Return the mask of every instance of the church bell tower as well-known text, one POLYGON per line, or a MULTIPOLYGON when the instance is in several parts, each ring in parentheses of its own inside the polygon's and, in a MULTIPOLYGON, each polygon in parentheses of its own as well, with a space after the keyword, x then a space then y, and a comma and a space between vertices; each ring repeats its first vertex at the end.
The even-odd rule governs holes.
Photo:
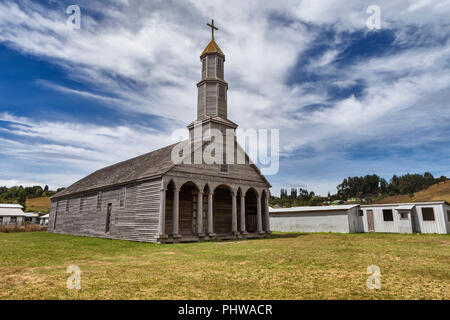
POLYGON ((211 40, 202 53, 200 57, 201 65, 201 79, 197 84, 198 91, 197 112, 197 120, 189 125, 188 129, 192 132, 194 125, 202 125, 204 131, 209 128, 219 129, 223 132, 227 129, 236 129, 238 125, 228 120, 227 99, 228 84, 224 79, 224 71, 225 55, 215 41, 214 36, 214 31, 219 29, 214 24, 214 19, 208 25, 211 29, 211 40))

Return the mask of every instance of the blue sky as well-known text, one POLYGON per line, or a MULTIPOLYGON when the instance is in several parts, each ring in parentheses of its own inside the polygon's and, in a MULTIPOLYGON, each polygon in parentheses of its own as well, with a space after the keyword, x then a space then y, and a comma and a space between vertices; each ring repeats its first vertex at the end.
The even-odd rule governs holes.
POLYGON ((212 17, 220 28, 215 38, 226 55, 225 76, 230 85, 228 96, 229 117, 243 128, 280 129, 280 172, 268 178, 276 195, 280 188, 305 187, 321 194, 333 192, 344 177, 376 173, 389 179, 394 174, 430 172, 437 176, 450 174, 450 58, 449 31, 450 1, 340 1, 322 0, 262 2, 258 1, 188 1, 17 1, 1 0, 0 5, 0 176, 0 185, 49 185, 54 188, 68 185, 99 168, 171 144, 171 132, 194 120, 196 113, 196 84, 200 76, 199 55, 209 40, 210 32, 205 25, 212 17), (66 26, 66 7, 77 3, 81 8, 81 30, 72 30, 66 26), (366 8, 373 4, 381 7, 381 30, 368 30, 366 8))

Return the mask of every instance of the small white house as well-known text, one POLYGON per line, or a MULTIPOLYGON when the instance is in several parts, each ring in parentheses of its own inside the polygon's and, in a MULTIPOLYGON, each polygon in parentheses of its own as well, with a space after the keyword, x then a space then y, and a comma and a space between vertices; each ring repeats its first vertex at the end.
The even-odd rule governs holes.
POLYGON ((270 216, 270 225, 272 231, 289 232, 327 232, 346 233, 363 232, 361 224, 358 220, 359 204, 351 205, 314 206, 293 207, 289 208, 269 208, 270 216))
POLYGON ((49 215, 50 214, 46 214, 40 217, 40 225, 46 226, 48 225, 49 215))
POLYGON ((40 222, 39 213, 29 212, 24 212, 25 216, 24 221, 28 223, 35 224, 39 224, 40 222))
POLYGON ((0 204, 0 226, 13 225, 17 225, 17 226, 21 225, 24 220, 26 215, 23 211, 23 207, 21 205, 17 204, 0 204))
POLYGON ((444 201, 436 201, 432 202, 401 203, 397 204, 380 204, 362 205, 359 215, 362 219, 358 220, 362 223, 359 227, 365 232, 402 233, 429 233, 446 234, 450 233, 450 206, 444 201))

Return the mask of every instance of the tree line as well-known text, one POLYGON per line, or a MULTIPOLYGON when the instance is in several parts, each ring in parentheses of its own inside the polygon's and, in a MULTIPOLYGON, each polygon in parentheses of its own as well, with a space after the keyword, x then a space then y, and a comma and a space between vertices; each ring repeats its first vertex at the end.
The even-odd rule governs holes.
POLYGON ((314 206, 321 205, 325 201, 331 201, 336 199, 336 196, 323 197, 317 195, 312 191, 308 191, 307 189, 299 188, 291 188, 290 193, 288 193, 288 190, 282 188, 280 191, 280 197, 271 196, 269 200, 269 205, 272 206, 288 207, 299 206, 314 206))
POLYGON ((444 176, 435 179, 432 174, 428 172, 422 174, 407 174, 400 176, 395 175, 388 181, 375 174, 358 177, 349 177, 343 180, 342 183, 337 186, 337 194, 341 200, 347 199, 353 197, 359 198, 366 197, 381 196, 385 195, 390 196, 410 194, 426 189, 436 183, 448 180, 448 178, 444 176))
POLYGON ((46 197, 50 197, 65 188, 60 188, 55 191, 50 190, 46 184, 44 188, 40 186, 25 187, 21 186, 5 187, 7 186, 0 187, 0 203, 17 203, 21 205, 25 208, 26 200, 31 198, 46 197))
POLYGON ((428 171, 423 174, 407 174, 399 176, 393 175, 389 181, 375 174, 371 175, 350 177, 346 178, 338 185, 336 194, 332 194, 328 193, 328 196, 317 196, 314 192, 301 188, 291 188, 290 193, 285 189, 280 189, 280 197, 271 196, 270 201, 271 206, 277 205, 281 207, 304 206, 308 206, 321 205, 325 202, 355 200, 361 202, 369 202, 373 199, 388 196, 402 195, 407 194, 411 195, 419 191, 426 189, 436 183, 447 181, 447 177, 443 176, 436 178, 428 171))

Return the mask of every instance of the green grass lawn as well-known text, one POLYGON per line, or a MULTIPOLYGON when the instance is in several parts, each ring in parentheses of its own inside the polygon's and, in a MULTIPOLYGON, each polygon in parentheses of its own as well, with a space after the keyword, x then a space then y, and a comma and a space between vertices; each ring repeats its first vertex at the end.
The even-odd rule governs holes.
POLYGON ((450 299, 450 235, 330 234, 274 234, 271 239, 161 245, 34 232, 30 233, 0 233, 0 299, 450 299), (65 287, 68 275, 65 269, 70 265, 78 265, 81 270, 81 290, 69 290, 65 287), (366 286, 368 265, 378 265, 381 269, 381 290, 368 290, 366 286))

